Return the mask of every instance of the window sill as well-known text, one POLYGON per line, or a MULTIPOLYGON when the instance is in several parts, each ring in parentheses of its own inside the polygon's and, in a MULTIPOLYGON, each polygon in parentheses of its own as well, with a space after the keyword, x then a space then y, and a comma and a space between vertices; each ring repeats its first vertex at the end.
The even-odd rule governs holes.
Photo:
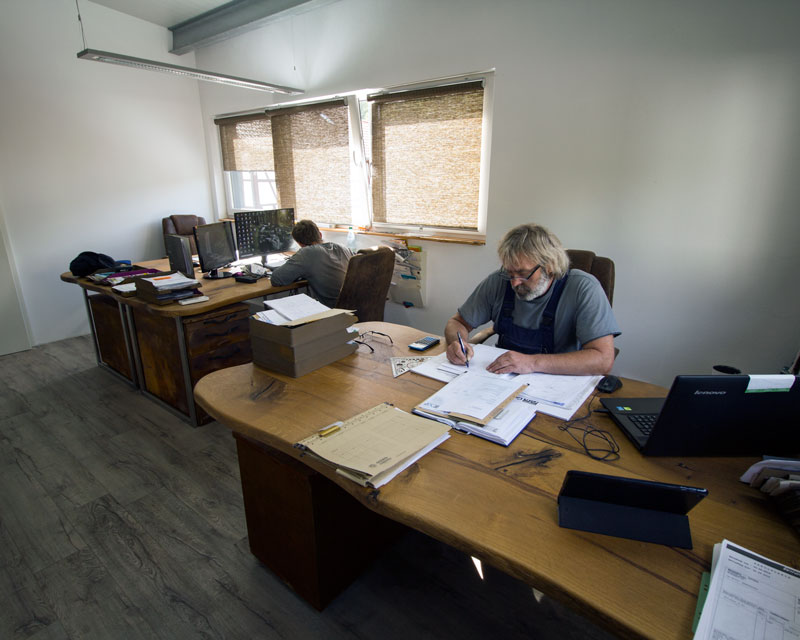
MULTIPOLYGON (((447 243, 472 245, 477 246, 485 245, 486 239, 484 235, 471 234, 470 236, 455 233, 439 232, 427 234, 425 233, 403 232, 384 232, 371 230, 367 231, 363 230, 356 230, 358 235, 395 238, 403 240, 420 240, 447 243)), ((341 227, 320 227, 320 231, 346 234, 349 229, 341 227)))

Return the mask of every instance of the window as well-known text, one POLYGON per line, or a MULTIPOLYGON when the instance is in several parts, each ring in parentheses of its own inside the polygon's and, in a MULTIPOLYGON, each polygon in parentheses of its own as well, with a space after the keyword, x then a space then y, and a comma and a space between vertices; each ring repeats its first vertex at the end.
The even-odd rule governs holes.
POLYGON ((372 190, 374 222, 421 226, 433 226, 477 230, 478 222, 483 96, 483 83, 471 83, 447 87, 374 95, 367 98, 372 104, 372 190))
POLYGON ((311 104, 271 108, 258 114, 217 119, 230 210, 294 207, 297 218, 310 218, 323 225, 370 226, 381 229, 434 228, 468 232, 484 231, 485 225, 481 204, 486 195, 481 193, 482 173, 485 169, 486 125, 484 80, 472 78, 442 86, 357 93, 340 99, 311 104))

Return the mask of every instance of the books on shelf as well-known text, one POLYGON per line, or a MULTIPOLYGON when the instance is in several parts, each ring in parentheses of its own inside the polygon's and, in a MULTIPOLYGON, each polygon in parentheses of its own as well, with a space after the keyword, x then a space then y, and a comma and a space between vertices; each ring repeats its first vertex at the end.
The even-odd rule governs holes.
POLYGON ((387 403, 383 403, 347 420, 324 427, 311 436, 296 443, 295 446, 336 469, 337 473, 362 485, 377 488, 385 484, 424 455, 449 438, 449 427, 409 414, 387 403))

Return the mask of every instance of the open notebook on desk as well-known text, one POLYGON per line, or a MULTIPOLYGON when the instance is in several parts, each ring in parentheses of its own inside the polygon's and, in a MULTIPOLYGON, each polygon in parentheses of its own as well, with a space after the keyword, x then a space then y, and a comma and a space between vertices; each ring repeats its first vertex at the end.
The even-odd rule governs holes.
POLYGON ((441 353, 418 366, 413 368, 411 372, 445 382, 449 382, 466 373, 479 371, 489 376, 515 380, 519 385, 528 384, 527 389, 522 392, 522 397, 535 403, 538 411, 564 420, 570 420, 577 410, 590 395, 602 376, 590 376, 558 375, 541 373, 521 374, 493 374, 486 371, 486 367, 507 350, 488 345, 476 344, 472 346, 474 352, 469 367, 453 364, 447 360, 446 353, 441 353))
POLYGON ((421 416, 439 421, 452 427, 506 446, 521 432, 534 416, 536 412, 536 404, 521 397, 521 393, 527 387, 513 379, 507 379, 484 372, 475 371, 463 374, 450 382, 437 392, 415 407, 413 412, 421 416))

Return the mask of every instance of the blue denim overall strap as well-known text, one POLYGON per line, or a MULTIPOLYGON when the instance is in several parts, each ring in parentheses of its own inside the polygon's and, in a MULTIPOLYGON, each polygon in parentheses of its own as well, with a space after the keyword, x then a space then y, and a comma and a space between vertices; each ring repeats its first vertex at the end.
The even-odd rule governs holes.
POLYGON ((554 342, 554 318, 568 275, 566 275, 552 284, 553 290, 549 301, 543 312, 539 329, 529 329, 513 324, 513 312, 516 295, 509 281, 507 285, 498 321, 494 325, 494 330, 499 336, 497 347, 528 354, 553 353, 555 349, 554 342))

